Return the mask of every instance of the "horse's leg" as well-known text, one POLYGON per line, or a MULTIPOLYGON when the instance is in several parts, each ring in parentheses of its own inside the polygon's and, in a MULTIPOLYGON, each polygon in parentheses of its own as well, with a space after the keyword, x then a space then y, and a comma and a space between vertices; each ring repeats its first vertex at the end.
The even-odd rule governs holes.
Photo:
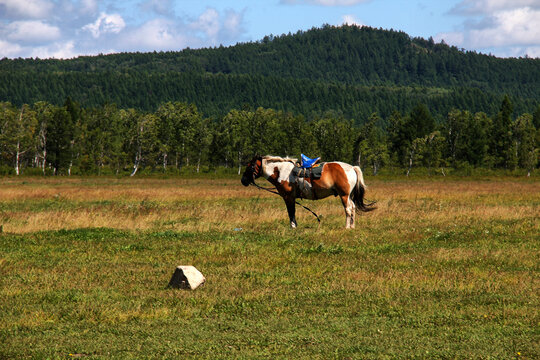
POLYGON ((355 228, 355 224, 356 208, 354 201, 349 197, 349 199, 348 199, 351 209, 350 226, 350 228, 354 229, 355 228))
POLYGON ((353 209, 354 204, 352 200, 350 199, 349 195, 342 195, 340 196, 345 211, 346 217, 346 227, 347 229, 353 227, 354 227, 354 207, 353 209))
POLYGON ((291 228, 296 228, 297 226, 297 224, 295 216, 295 202, 294 198, 286 198, 284 199, 286 204, 289 217, 290 221, 291 228))

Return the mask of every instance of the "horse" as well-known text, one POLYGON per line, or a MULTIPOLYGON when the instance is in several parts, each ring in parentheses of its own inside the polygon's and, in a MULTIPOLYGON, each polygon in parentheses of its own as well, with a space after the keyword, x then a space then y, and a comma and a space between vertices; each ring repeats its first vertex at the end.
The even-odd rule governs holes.
POLYGON ((322 199, 332 195, 340 197, 345 211, 347 229, 355 227, 355 213, 368 212, 376 209, 373 203, 365 203, 364 198, 366 187, 360 167, 341 162, 326 162, 319 165, 323 167, 321 175, 318 179, 307 177, 300 181, 292 181, 291 173, 296 166, 297 158, 284 158, 270 155, 264 156, 257 155, 249 161, 240 181, 246 187, 255 183, 256 179, 262 176, 268 180, 276 189, 280 196, 284 199, 292 228, 297 228, 295 213, 296 198, 303 198, 313 200, 322 199))

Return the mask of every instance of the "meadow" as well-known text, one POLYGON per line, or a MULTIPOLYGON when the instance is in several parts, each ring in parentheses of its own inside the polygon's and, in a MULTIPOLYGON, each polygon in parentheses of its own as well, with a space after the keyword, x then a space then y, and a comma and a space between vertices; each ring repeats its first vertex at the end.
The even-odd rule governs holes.
POLYGON ((0 358, 65 359, 69 358, 110 359, 171 358, 215 359, 224 358, 372 359, 417 358, 540 359, 540 277, 540 182, 538 178, 512 177, 366 177, 369 199, 378 200, 378 210, 357 216, 356 229, 346 231, 343 209, 337 198, 304 203, 323 216, 320 228, 311 213, 297 208, 298 229, 290 230, 285 207, 280 197, 241 185, 238 176, 217 178, 23 178, 7 177, 0 180, 0 358), (165 288, 177 265, 195 265, 207 278, 205 286, 193 291, 165 288))

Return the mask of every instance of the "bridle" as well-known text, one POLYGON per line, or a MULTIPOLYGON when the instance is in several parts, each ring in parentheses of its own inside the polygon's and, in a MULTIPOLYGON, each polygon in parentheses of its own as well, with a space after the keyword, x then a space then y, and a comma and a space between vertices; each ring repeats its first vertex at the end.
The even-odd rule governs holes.
POLYGON ((252 174, 252 184, 255 184, 255 180, 261 176, 262 168, 262 158, 261 160, 257 159, 256 158, 250 166, 250 170, 252 174), (258 161, 261 161, 261 165, 259 167, 257 164, 258 161))

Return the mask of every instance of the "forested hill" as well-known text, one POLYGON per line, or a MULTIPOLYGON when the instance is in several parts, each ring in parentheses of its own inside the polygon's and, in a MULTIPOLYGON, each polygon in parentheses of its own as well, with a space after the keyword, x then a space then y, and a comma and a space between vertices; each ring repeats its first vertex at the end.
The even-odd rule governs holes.
POLYGON ((43 100, 60 105, 68 95, 86 107, 114 102, 121 107, 131 107, 153 111, 162 101, 177 100, 195 103, 206 115, 222 115, 232 108, 239 108, 245 105, 269 107, 306 114, 330 110, 338 111, 351 118, 367 117, 374 111, 386 116, 393 110, 406 111, 419 102, 426 103, 435 114, 445 115, 453 107, 490 113, 496 111, 504 94, 510 95, 518 111, 533 111, 540 98, 540 59, 504 59, 462 50, 429 40, 413 38, 402 32, 352 26, 325 26, 292 35, 268 36, 258 42, 245 43, 227 47, 154 53, 126 53, 77 58, 69 60, 7 59, 0 60, 0 101, 9 101, 17 105, 43 100))

